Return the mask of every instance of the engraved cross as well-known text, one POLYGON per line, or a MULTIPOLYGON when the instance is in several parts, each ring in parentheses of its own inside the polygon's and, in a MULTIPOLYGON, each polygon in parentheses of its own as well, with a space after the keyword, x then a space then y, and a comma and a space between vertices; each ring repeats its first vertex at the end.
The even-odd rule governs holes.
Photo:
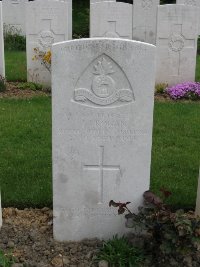
POLYGON ((120 165, 108 165, 104 164, 104 147, 102 146, 100 146, 100 153, 99 164, 97 165, 84 165, 84 169, 89 170, 95 170, 99 172, 100 182, 100 189, 99 200, 98 204, 102 204, 103 202, 104 180, 104 170, 116 171, 120 172, 120 165))
MULTIPOLYGON (((127 35, 123 35, 117 32, 117 21, 107 21, 108 26, 107 26, 106 30, 103 35, 103 37, 118 38, 123 38, 128 39, 131 37, 127 35)), ((100 35, 94 35, 94 37, 102 37, 102 35, 98 36, 100 35)))
POLYGON ((195 46, 195 39, 186 38, 183 34, 182 24, 173 24, 172 27, 171 32, 171 36, 164 38, 163 37, 159 38, 159 42, 160 46, 165 46, 167 45, 169 49, 174 55, 173 54, 173 58, 171 58, 171 69, 170 67, 171 75, 174 76, 179 76, 180 74, 180 69, 181 65, 180 60, 181 62, 182 53, 184 53, 184 50, 190 48, 194 48, 195 46))

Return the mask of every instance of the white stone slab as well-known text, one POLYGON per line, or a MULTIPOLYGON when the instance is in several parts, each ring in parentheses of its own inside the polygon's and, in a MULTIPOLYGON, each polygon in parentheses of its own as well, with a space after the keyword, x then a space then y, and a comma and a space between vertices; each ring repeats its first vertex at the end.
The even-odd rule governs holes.
POLYGON ((39 61, 33 60, 34 52, 34 48, 38 48, 42 51, 46 51, 50 50, 53 43, 71 39, 72 37, 72 9, 71 2, 53 1, 47 1, 39 2, 30 2, 26 5, 26 9, 27 21, 26 19, 27 31, 26 39, 27 47, 27 81, 34 82, 42 84, 45 86, 49 87, 51 83, 51 77, 50 73, 39 61))
POLYGON ((53 168, 54 236, 56 240, 78 240, 97 237, 106 239, 111 238, 115 233, 121 234, 125 232, 124 221, 124 216, 117 216, 117 210, 108 206, 110 199, 123 202, 131 201, 130 209, 136 211, 142 200, 143 192, 149 188, 152 136, 155 71, 155 47, 149 44, 126 40, 110 38, 95 38, 70 41, 53 45, 52 86, 53 114, 53 168))
POLYGON ((4 46, 3 31, 3 26, 2 11, 2 2, 0 2, 0 76, 1 74, 4 78, 5 76, 5 67, 4 52, 4 46))
POLYGON ((199 20, 199 28, 198 33, 200 36, 200 0, 177 0, 176 3, 179 4, 191 5, 199 8, 199 11, 197 19, 199 20))
POLYGON ((188 81, 195 81, 195 74, 196 62, 198 22, 196 19, 198 15, 198 11, 195 7, 191 6, 181 5, 164 5, 158 7, 158 17, 157 40, 156 47, 157 45, 157 72, 156 79, 157 83, 166 83, 169 85, 173 85, 181 82, 188 81))
POLYGON ((160 3, 160 0, 134 0, 133 11, 133 40, 136 40, 153 44, 155 45, 156 41, 156 37, 157 17, 157 8, 160 3))
POLYGON ((25 35, 26 30, 25 27, 25 6, 28 1, 29 0, 4 0, 2 1, 3 5, 3 20, 4 24, 8 26, 8 28, 13 28, 17 30, 18 34, 25 35))
POLYGON ((92 3, 90 6, 90 37, 108 37, 119 38, 132 39, 132 5, 130 4, 119 2, 100 2, 96 3, 92 3))
POLYGON ((53 1, 62 1, 63 2, 68 0, 33 0, 36 2, 40 2, 53 1))
POLYGON ((116 0, 90 0, 90 3, 105 2, 116 2, 116 0))

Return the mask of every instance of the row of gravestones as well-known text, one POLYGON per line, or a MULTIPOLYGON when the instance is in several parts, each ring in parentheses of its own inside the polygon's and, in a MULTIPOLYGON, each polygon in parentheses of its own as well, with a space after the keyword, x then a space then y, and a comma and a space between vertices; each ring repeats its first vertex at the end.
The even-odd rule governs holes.
POLYGON ((158 0, 134 0, 133 9, 130 4, 115 2, 117 1, 104 1, 94 0, 91 5, 90 24, 90 37, 116 37, 137 40, 156 45, 157 49, 157 66, 156 83, 166 83, 170 85, 179 83, 185 81, 195 81, 196 58, 198 34, 200 34, 200 1, 177 0, 177 5, 159 5, 160 1, 158 0), (183 3, 189 5, 178 5, 183 3))
POLYGON ((39 61, 33 61, 34 53, 35 55, 34 48, 39 48, 39 51, 45 51, 51 48, 53 43, 72 39, 72 0, 36 0, 32 1, 24 0, 3 0, 1 3, 1 14, 0 27, 0 47, 1 51, 0 56, 0 74, 5 76, 4 57, 2 32, 3 24, 9 26, 8 30, 12 28, 20 34, 20 31, 23 35, 26 31, 27 68, 27 80, 33 82, 39 83, 49 87, 51 82, 51 76, 50 74, 39 61))
MULTIPOLYGON (((91 33, 91 37, 116 37, 134 39, 154 44, 156 43, 157 49, 157 76, 156 83, 162 83, 175 84, 184 81, 193 81, 195 78, 196 56, 198 32, 199 20, 199 9, 193 6, 173 5, 159 6, 157 13, 158 0, 147 1, 135 0, 133 6, 125 3, 112 1, 106 1, 97 2, 93 0, 91 4, 91 23, 90 27, 91 33)), ((42 66, 40 61, 33 61, 34 52, 34 48, 38 47, 42 52, 50 49, 52 43, 72 39, 72 4, 71 0, 65 1, 56 1, 38 0, 32 1, 27 4, 28 0, 22 0, 19 5, 19 0, 3 0, 3 8, 5 5, 5 14, 10 10, 10 14, 16 14, 15 20, 20 17, 24 19, 25 16, 19 16, 20 5, 26 16, 27 64, 28 81, 40 83, 46 86, 50 86, 51 76, 48 70, 42 66), (15 12, 11 12, 13 5, 15 8, 15 12)))

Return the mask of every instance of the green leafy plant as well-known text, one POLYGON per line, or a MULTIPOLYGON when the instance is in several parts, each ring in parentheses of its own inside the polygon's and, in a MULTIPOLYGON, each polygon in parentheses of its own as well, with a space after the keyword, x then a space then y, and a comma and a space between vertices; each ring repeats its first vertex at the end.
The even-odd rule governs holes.
POLYGON ((6 81, 4 77, 0 75, 0 92, 4 92, 6 89, 6 81))
POLYGON ((4 38, 5 50, 14 51, 26 51, 26 40, 25 36, 22 35, 21 31, 16 28, 13 26, 8 25, 4 24, 4 38))
POLYGON ((14 258, 11 253, 7 254, 5 254, 1 249, 0 252, 0 267, 11 267, 14 262, 14 258))
POLYGON ((21 90, 29 89, 35 91, 44 89, 43 88, 41 84, 39 84, 31 82, 26 82, 24 83, 20 83, 17 85, 18 89, 23 89, 21 90))
POLYGON ((125 218, 127 219, 126 226, 134 229, 137 234, 145 233, 144 236, 148 244, 148 251, 153 257, 155 264, 155 259, 157 260, 157 264, 160 264, 158 259, 162 259, 162 262, 166 260, 165 264, 168 264, 167 260, 170 258, 178 258, 183 261, 185 255, 195 256, 195 254, 200 246, 200 218, 195 216, 194 212, 188 212, 186 213, 182 210, 172 211, 169 206, 164 203, 164 202, 172 193, 165 189, 160 189, 163 196, 162 199, 150 191, 146 191, 143 196, 144 198, 144 206, 138 208, 138 214, 132 213, 126 206, 131 202, 123 203, 118 203, 111 200, 109 204, 111 206, 118 207, 118 213, 121 214, 126 212, 125 218))
POLYGON ((100 251, 97 257, 98 262, 99 261, 104 260, 108 262, 110 267, 130 267, 134 266, 135 267, 140 266, 140 264, 143 260, 143 256, 141 251, 137 248, 132 246, 128 241, 129 240, 125 237, 120 237, 120 238, 116 235, 110 240, 106 242, 104 242, 103 246, 100 251))
POLYGON ((160 83, 155 85, 155 90, 156 94, 164 94, 165 92, 166 87, 167 89, 168 84, 164 83, 160 83))

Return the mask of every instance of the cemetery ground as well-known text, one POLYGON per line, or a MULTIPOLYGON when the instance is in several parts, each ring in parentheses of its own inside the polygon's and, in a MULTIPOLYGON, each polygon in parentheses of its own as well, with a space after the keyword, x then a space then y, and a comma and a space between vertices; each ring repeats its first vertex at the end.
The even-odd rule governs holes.
MULTIPOLYGON (((200 222, 192 212, 184 213, 176 209, 183 209, 187 212, 195 208, 199 163, 200 101, 173 101, 162 96, 155 96, 151 174, 151 190, 162 198, 162 192, 166 196, 171 196, 165 201, 171 206, 171 210, 167 207, 154 195, 148 193, 143 195, 150 197, 151 206, 154 205, 154 213, 148 213, 143 217, 145 222, 151 230, 152 235, 145 234, 141 236, 129 235, 129 245, 125 241, 116 237, 102 247, 102 242, 96 239, 79 242, 70 242, 60 243, 53 240, 52 185, 52 131, 51 96, 50 92, 43 90, 37 85, 26 83, 26 60, 24 51, 6 51, 6 68, 7 90, 0 94, 0 123, 1 127, 0 136, 0 176, 3 210, 3 225, 0 232, 0 267, 93 267, 108 267, 107 262, 93 262, 101 249, 101 255, 99 260, 105 259, 110 263, 109 267, 160 267, 177 266, 196 267, 200 266, 200 245, 195 238, 200 236, 200 222), (154 227, 148 220, 149 214, 153 217, 154 227), (158 227, 158 218, 160 230, 158 227)), ((75 6, 74 27, 73 38, 88 37, 88 4, 79 1, 79 9, 75 6)), ((128 211, 126 203, 116 203, 111 201, 111 207, 128 211)), ((196 81, 200 81, 200 56, 197 55, 196 81)), ((129 220, 133 214, 129 213, 129 220)), ((140 209, 138 217, 142 214, 140 209)))
MULTIPOLYGON (((103 244, 97 240, 86 240, 81 243, 72 242, 68 243, 59 243, 53 240, 52 227, 52 197, 51 120, 51 97, 48 93, 41 96, 41 91, 35 92, 28 90, 16 90, 18 93, 11 93, 15 90, 10 86, 11 95, 2 93, 6 97, 0 98, 0 122, 1 126, 0 137, 2 141, 0 145, 0 154, 1 162, 0 166, 2 198, 3 207, 16 207, 4 209, 3 214, 4 224, 0 233, 0 249, 12 252, 19 267, 25 262, 29 266, 45 267, 56 266, 72 266, 80 267, 97 266, 91 262, 103 244)), ((160 188, 165 188, 173 193, 167 202, 174 208, 194 209, 195 205, 199 160, 200 105, 200 101, 183 101, 177 102, 169 100, 155 100, 153 139, 151 177, 151 190, 160 195, 160 188)), ((21 75, 20 70, 17 75, 21 75)))
MULTIPOLYGON (((6 77, 9 82, 8 89, 5 93, 0 94, 0 123, 1 127, 0 136, 1 140, 0 145, 0 179, 1 185, 4 223, 0 235, 0 249, 15 256, 15 267, 47 267, 56 266, 83 267, 98 266, 93 261, 103 244, 97 240, 86 240, 80 243, 73 242, 65 243, 59 243, 53 240, 52 225, 52 166, 51 143, 51 97, 49 93, 26 88, 26 55, 24 51, 6 51, 6 77), (25 87, 19 90, 16 86, 21 84, 25 87)), ((188 210, 194 210, 196 198, 197 182, 200 155, 199 144, 200 120, 200 101, 183 101, 177 102, 162 98, 158 98, 155 102, 151 174, 151 190, 160 196, 160 189, 164 188, 173 193, 167 201, 173 210, 181 208, 188 210)), ((87 36, 87 23, 80 29, 81 21, 87 21, 87 7, 83 13, 76 10, 79 21, 74 21, 75 32, 74 37, 87 36)), ((195 260, 185 256, 183 266, 199 266, 200 255, 198 253, 195 260)), ((200 56, 197 55, 196 81, 200 81, 200 56)), ((181 266, 172 258, 169 265, 160 262, 158 267, 181 266)), ((143 267, 152 266, 147 263, 143 267)))

